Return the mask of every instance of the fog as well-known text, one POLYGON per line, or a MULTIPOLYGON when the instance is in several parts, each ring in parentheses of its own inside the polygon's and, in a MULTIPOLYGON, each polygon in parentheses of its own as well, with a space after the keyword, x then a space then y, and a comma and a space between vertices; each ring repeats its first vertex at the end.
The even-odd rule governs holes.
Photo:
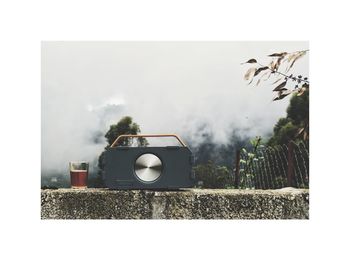
MULTIPOLYGON (((205 134, 210 133, 217 144, 229 144, 233 129, 243 137, 266 136, 270 134, 278 118, 284 116, 289 99, 273 102, 272 85, 263 82, 257 87, 248 85, 242 78, 249 66, 239 64, 251 58, 256 58, 262 63, 268 63, 268 54, 284 51, 290 52, 309 48, 307 42, 42 42, 42 171, 47 173, 67 170, 69 161, 85 160, 93 162, 103 150, 106 144, 103 136, 111 123, 117 123, 122 116, 129 115, 141 126, 142 133, 177 133, 195 146, 204 141, 205 134)), ((308 76, 308 55, 297 62, 291 73, 308 76)))

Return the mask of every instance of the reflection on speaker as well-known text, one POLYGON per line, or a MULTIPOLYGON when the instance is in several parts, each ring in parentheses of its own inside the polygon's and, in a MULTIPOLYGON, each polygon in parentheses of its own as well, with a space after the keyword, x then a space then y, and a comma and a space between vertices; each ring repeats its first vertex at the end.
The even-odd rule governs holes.
POLYGON ((134 169, 135 171, 136 176, 141 180, 145 182, 153 182, 155 181, 161 176, 162 172, 162 163, 160 159, 155 155, 150 153, 145 153, 138 157, 135 163, 134 169))

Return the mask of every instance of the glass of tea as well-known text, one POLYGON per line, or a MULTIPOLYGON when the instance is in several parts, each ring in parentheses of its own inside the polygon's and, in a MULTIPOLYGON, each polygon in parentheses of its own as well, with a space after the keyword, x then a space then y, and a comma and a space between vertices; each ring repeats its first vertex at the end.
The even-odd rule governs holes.
POLYGON ((89 163, 87 162, 70 162, 69 164, 70 172, 71 188, 82 189, 87 188, 88 175, 88 171, 89 163))

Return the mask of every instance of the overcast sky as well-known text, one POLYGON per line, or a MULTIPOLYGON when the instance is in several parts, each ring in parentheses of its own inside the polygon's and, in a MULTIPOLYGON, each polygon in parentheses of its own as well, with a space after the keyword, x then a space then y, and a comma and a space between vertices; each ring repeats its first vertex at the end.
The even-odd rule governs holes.
MULTIPOLYGON (((42 42, 42 170, 65 169, 69 161, 80 160, 92 160, 101 152, 106 143, 92 143, 92 136, 99 131, 106 132, 110 123, 116 123, 123 115, 130 115, 141 127, 143 133, 174 133, 200 140, 197 133, 199 125, 208 124, 207 131, 214 132, 215 142, 226 143, 232 129, 241 130, 241 134, 246 136, 265 135, 270 133, 279 117, 284 117, 289 98, 278 102, 271 102, 273 97, 271 85, 262 83, 258 87, 248 86, 242 77, 249 66, 239 64, 251 58, 256 58, 262 63, 268 63, 268 54, 284 51, 290 52, 308 49, 308 42, 42 42), (123 105, 113 110, 107 109, 108 104, 123 105)), ((297 62, 292 73, 308 76, 308 55, 297 62)))

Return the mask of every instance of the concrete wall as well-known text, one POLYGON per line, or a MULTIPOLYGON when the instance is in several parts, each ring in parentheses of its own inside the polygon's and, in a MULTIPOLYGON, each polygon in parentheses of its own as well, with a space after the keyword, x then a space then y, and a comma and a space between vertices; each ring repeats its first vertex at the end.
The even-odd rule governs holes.
POLYGON ((218 190, 198 189, 186 189, 178 191, 143 191, 139 190, 129 191, 98 189, 75 190, 71 189, 41 190, 41 219, 48 219, 309 219, 309 190, 285 188, 278 190, 245 190, 223 189, 218 190))

